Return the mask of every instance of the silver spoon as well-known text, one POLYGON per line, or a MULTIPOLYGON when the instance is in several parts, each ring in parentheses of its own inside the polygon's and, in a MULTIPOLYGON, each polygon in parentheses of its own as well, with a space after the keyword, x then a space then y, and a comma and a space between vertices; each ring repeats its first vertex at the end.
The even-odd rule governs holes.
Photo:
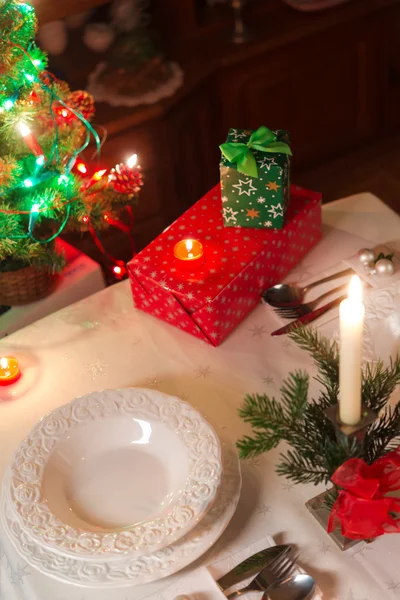
POLYGON ((262 600, 311 600, 313 594, 316 586, 314 578, 307 574, 300 573, 289 578, 281 583, 276 587, 270 589, 263 595, 262 600))
POLYGON ((302 303, 305 293, 314 287, 323 283, 349 275, 353 274, 353 269, 348 269, 313 282, 302 288, 296 286, 291 284, 278 284, 268 289, 263 293, 262 298, 264 302, 276 308, 293 307, 300 305, 302 303))

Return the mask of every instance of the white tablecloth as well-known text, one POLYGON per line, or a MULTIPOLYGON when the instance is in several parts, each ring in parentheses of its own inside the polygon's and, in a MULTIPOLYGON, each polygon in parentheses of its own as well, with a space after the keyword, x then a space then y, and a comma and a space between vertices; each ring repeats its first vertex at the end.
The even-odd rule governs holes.
MULTIPOLYGON (((129 283, 122 282, 40 321, 0 341, 0 355, 14 354, 20 360, 23 376, 15 386, 0 389, 0 471, 2 475, 18 443, 40 417, 53 408, 87 392, 100 389, 130 386, 152 387, 184 398, 201 411, 212 422, 219 424, 232 440, 237 440, 247 429, 236 413, 245 394, 252 391, 278 394, 282 379, 294 368, 312 368, 309 358, 284 336, 273 338, 268 334, 280 324, 261 304, 220 347, 214 348, 164 323, 133 309, 129 283)), ((243 464, 243 489, 238 509, 229 527, 206 560, 210 562, 214 556, 228 557, 267 534, 273 535, 277 542, 293 542, 300 549, 300 564, 315 577, 327 600, 382 600, 400 598, 400 577, 398 563, 400 536, 386 536, 369 545, 363 543, 343 554, 304 507, 304 502, 322 489, 311 486, 291 484, 273 472, 280 449, 268 454, 243 464)), ((351 255, 359 249, 359 240, 352 235, 400 248, 400 219, 371 194, 362 194, 323 207, 325 238, 303 261, 290 279, 309 277, 351 255)), ((117 592, 81 589, 48 580, 10 553, 6 544, 0 554, 2 598, 8 600, 134 600, 145 596, 132 589, 124 589, 117 592)), ((327 334, 333 333, 335 322, 324 325, 327 334)), ((168 584, 167 580, 148 590, 160 589, 168 584)), ((161 600, 165 597, 161 591, 151 597, 161 600)))

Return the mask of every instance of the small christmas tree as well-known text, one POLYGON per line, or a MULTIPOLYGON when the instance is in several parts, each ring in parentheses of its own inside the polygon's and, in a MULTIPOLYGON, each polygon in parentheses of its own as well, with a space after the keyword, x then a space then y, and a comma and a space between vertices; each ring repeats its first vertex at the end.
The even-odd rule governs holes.
POLYGON ((100 151, 100 140, 89 122, 94 114, 93 98, 85 91, 71 92, 67 84, 58 80, 45 70, 47 63, 46 56, 33 42, 37 26, 34 9, 28 4, 15 0, 0 0, 0 26, 2 33, 0 44, 0 272, 13 271, 30 265, 55 272, 63 267, 63 258, 56 250, 54 241, 67 227, 95 232, 116 221, 120 208, 135 202, 142 184, 141 173, 134 156, 125 164, 118 165, 109 172, 99 166, 91 169, 80 156, 93 138, 100 151))

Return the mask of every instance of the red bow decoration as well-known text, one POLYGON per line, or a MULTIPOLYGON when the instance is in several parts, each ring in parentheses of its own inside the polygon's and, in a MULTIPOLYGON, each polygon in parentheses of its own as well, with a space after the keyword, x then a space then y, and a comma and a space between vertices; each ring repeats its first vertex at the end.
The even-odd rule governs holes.
POLYGON ((342 488, 330 514, 327 530, 329 534, 340 525, 343 536, 352 539, 365 539, 374 538, 385 533, 395 533, 400 532, 400 517, 395 514, 400 512, 400 499, 385 495, 389 492, 400 489, 400 447, 377 460, 371 465, 366 464, 364 460, 356 458, 350 459, 341 465, 332 476, 332 480, 337 486, 342 488))

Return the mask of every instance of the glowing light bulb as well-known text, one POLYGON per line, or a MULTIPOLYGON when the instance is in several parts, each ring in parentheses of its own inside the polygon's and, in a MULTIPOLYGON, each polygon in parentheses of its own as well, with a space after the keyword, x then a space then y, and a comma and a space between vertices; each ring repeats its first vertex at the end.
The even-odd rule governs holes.
POLYGON ((39 166, 43 166, 45 162, 45 157, 42 155, 40 156, 36 159, 36 165, 39 166))
POLYGON ((17 126, 20 132, 23 137, 27 137, 27 136, 31 135, 31 130, 23 121, 19 122, 17 126))
POLYGON ((63 174, 59 176, 58 181, 59 184, 66 183, 70 182, 69 181, 69 177, 64 174, 63 174))
POLYGON ((26 79, 30 82, 33 82, 35 78, 34 77, 32 74, 26 73, 25 74, 26 79))
POLYGON ((107 171, 107 169, 103 169, 94 173, 94 174, 92 179, 95 181, 99 181, 104 175, 107 171))
POLYGON ((129 168, 133 168, 137 163, 137 154, 133 154, 133 155, 129 157, 126 163, 129 168))
POLYGON ((113 271, 116 275, 120 275, 122 272, 122 268, 119 266, 117 265, 113 267, 113 271))
POLYGON ((25 179, 23 183, 26 188, 29 188, 33 186, 33 181, 31 179, 27 178, 28 179, 25 179))
POLYGON ((62 109, 61 112, 62 117, 67 118, 69 113, 67 109, 62 109))
POLYGON ((85 216, 83 216, 82 220, 85 224, 86 223, 89 221, 89 218, 86 214, 85 216))
POLYGON ((34 61, 33 59, 33 64, 36 66, 40 66, 42 64, 41 61, 42 60, 36 59, 34 61))
POLYGON ((77 164, 77 169, 80 173, 85 174, 87 173, 87 169, 86 165, 82 162, 81 162, 77 164))
POLYGON ((4 106, 4 110, 10 110, 14 105, 14 101, 10 99, 7 99, 4 103, 3 108, 4 106))
POLYGON ((36 215, 39 211, 40 205, 38 203, 34 203, 32 206, 31 211, 32 213, 36 213, 36 215))

